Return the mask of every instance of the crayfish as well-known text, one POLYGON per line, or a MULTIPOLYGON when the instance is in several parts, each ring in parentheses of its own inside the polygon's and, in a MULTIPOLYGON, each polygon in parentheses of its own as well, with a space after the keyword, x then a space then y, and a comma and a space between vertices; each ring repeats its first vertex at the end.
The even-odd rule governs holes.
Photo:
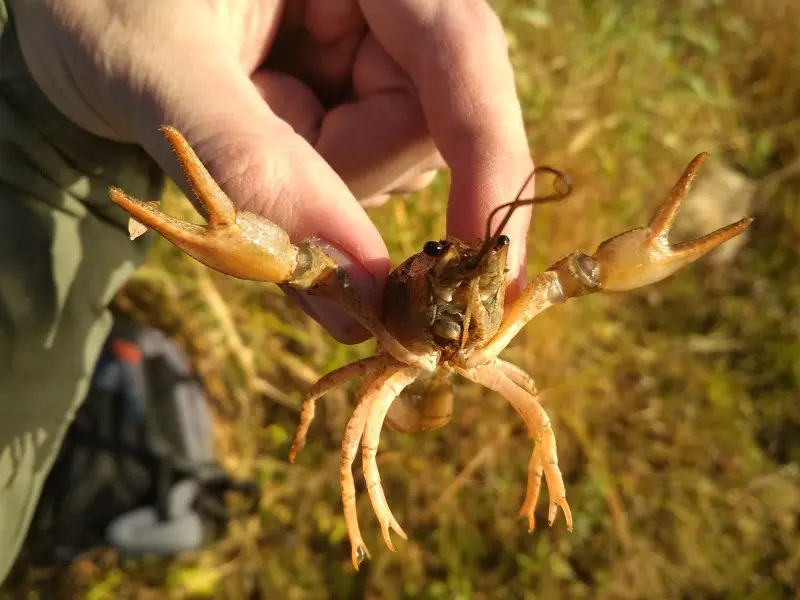
POLYGON ((113 187, 109 191, 111 199, 131 215, 134 226, 152 228, 179 248, 208 267, 237 278, 282 284, 335 302, 377 338, 377 354, 329 372, 314 385, 303 400, 299 426, 290 451, 291 462, 302 448, 315 412, 315 402, 326 393, 359 377, 355 408, 343 434, 340 475, 343 507, 355 569, 369 554, 358 527, 352 466, 360 444, 366 487, 388 548, 393 549, 390 530, 407 539, 385 499, 376 459, 383 422, 395 430, 410 433, 443 427, 452 417, 453 395, 449 379, 454 373, 503 395, 521 417, 535 444, 528 465, 528 481, 520 516, 527 516, 530 532, 534 529, 534 512, 544 475, 549 495, 548 519, 551 526, 560 507, 568 529, 572 530, 572 517, 558 463, 555 435, 548 415, 538 401, 536 387, 529 374, 498 356, 532 318, 550 306, 600 291, 627 291, 660 281, 747 229, 753 219, 746 218, 694 240, 672 245, 667 238, 677 212, 707 154, 701 153, 692 160, 648 225, 625 232, 602 242, 592 255, 575 252, 558 261, 532 280, 506 313, 504 309, 508 239, 501 231, 514 207, 561 198, 569 192, 569 179, 551 168, 537 168, 555 174, 562 188, 547 198, 517 199, 502 207, 509 210, 499 226, 492 231, 490 221, 485 238, 468 242, 450 237, 430 242, 389 274, 380 314, 358 293, 344 270, 314 241, 293 242, 284 231, 264 217, 238 210, 209 174, 185 139, 172 127, 162 127, 196 195, 207 212, 207 227, 194 225, 163 214, 154 203, 140 201, 113 187), (402 398, 401 392, 423 375, 430 378, 428 393, 413 403, 402 398))

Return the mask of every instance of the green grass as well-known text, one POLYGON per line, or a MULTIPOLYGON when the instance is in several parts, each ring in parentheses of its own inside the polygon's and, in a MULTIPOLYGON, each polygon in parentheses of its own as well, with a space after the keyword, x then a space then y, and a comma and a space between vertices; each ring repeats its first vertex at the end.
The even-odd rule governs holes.
MULTIPOLYGON (((791 1, 695 0, 659 3, 601 0, 495 1, 506 25, 533 156, 573 175, 577 191, 566 202, 537 210, 528 240, 531 275, 572 250, 591 251, 599 241, 645 221, 693 155, 705 149, 763 181, 752 211, 756 219, 748 244, 724 267, 705 260, 654 286, 625 295, 593 296, 554 308, 531 322, 504 354, 536 377, 556 432, 576 531, 568 535, 561 519, 548 530, 542 497, 535 534, 515 519, 524 490, 530 443, 517 416, 501 399, 470 384, 459 383, 456 417, 444 430, 412 437, 384 431, 379 461, 388 499, 410 539, 392 554, 383 546, 356 463, 361 527, 374 558, 354 574, 340 508, 338 480, 339 445, 350 407, 347 393, 333 394, 323 402, 307 447, 295 466, 285 461, 301 395, 319 374, 371 352, 372 345, 340 346, 271 287, 236 281, 201 268, 160 240, 150 262, 119 296, 119 306, 174 335, 189 351, 217 401, 221 457, 233 471, 260 476, 266 492, 260 516, 233 526, 228 537, 211 549, 170 563, 121 563, 112 553, 100 553, 61 573, 30 573, 13 597, 67 597, 108 598, 261 597, 293 599, 340 598, 796 598, 800 587, 800 316, 800 168, 800 42, 797 38, 800 9, 791 1), (215 293, 224 299, 222 312, 214 308, 215 293)), ((370 211, 386 240, 395 264, 444 231, 445 178, 426 192, 370 211)))

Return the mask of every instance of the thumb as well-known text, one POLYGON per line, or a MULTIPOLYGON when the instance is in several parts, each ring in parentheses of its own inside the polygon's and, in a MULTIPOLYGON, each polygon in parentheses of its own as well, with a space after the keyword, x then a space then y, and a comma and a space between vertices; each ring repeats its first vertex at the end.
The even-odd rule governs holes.
MULTIPOLYGON (((199 57, 195 47, 192 62, 161 70, 162 83, 157 76, 144 96, 148 100, 136 102, 131 113, 138 116, 135 134, 138 141, 192 199, 192 193, 169 147, 158 131, 160 124, 173 125, 184 135, 212 176, 230 197, 236 207, 264 216, 284 229, 294 243, 311 238, 317 238, 351 274, 357 287, 378 307, 389 264, 387 249, 372 222, 342 180, 305 139, 275 115, 232 55, 212 48, 199 57)), ((327 302, 292 291, 288 294, 343 343, 355 343, 368 338, 367 332, 327 302)))

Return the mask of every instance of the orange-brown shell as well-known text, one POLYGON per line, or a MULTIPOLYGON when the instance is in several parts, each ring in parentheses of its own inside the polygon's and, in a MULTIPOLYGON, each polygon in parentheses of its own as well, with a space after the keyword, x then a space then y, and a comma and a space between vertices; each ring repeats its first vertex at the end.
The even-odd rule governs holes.
POLYGON ((448 249, 442 256, 432 257, 423 252, 413 255, 396 268, 389 276, 384 297, 383 320, 389 330, 401 343, 412 351, 435 347, 443 349, 447 355, 467 347, 472 347, 489 338, 499 327, 503 317, 507 246, 489 251, 479 265, 471 268, 467 262, 479 252, 483 240, 468 244, 454 238, 447 238, 448 249), (469 316, 469 330, 464 342, 445 339, 435 333, 437 318, 464 324, 458 315, 460 311, 469 316), (470 307, 470 297, 477 293, 482 307, 470 307))

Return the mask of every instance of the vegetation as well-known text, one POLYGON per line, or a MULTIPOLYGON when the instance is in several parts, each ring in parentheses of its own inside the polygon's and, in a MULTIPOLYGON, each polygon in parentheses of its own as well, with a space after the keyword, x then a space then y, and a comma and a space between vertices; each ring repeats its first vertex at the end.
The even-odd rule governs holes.
MULTIPOLYGON (((745 246, 725 260, 704 260, 663 282, 637 292, 577 299, 535 318, 503 355, 535 376, 556 432, 576 529, 568 535, 561 518, 547 529, 544 491, 534 534, 515 518, 523 497, 530 444, 519 419, 502 399, 472 384, 459 381, 456 417, 444 430, 411 437, 384 430, 379 460, 387 496, 410 540, 391 553, 383 546, 356 461, 362 531, 374 557, 356 574, 352 569, 339 498, 338 465, 341 436, 350 411, 350 397, 344 392, 323 400, 306 449, 293 466, 286 459, 302 392, 326 371, 371 353, 373 345, 340 346, 271 286, 237 281, 207 270, 159 239, 148 264, 116 299, 121 308, 175 336, 190 353, 215 398, 221 457, 238 474, 258 474, 266 490, 260 516, 233 525, 228 537, 212 548, 173 562, 122 562, 110 551, 88 557, 62 572, 30 572, 12 597, 161 598, 477 598, 797 598, 800 593, 800 312, 800 37, 800 5, 790 0, 687 0, 661 3, 605 0, 494 1, 507 29, 534 158, 572 174, 577 191, 565 202, 537 209, 529 238, 529 268, 532 275, 573 249, 590 251, 604 238, 645 222, 693 155, 705 149, 759 183, 750 213, 757 217, 745 246)), ((395 264, 442 234, 448 185, 444 176, 428 191, 369 210, 386 239, 395 264)), ((188 202, 174 194, 168 200, 172 212, 188 211, 188 202)), ((683 214, 684 225, 693 219, 692 197, 683 214)), ((706 209, 726 211, 721 195, 706 209)))

